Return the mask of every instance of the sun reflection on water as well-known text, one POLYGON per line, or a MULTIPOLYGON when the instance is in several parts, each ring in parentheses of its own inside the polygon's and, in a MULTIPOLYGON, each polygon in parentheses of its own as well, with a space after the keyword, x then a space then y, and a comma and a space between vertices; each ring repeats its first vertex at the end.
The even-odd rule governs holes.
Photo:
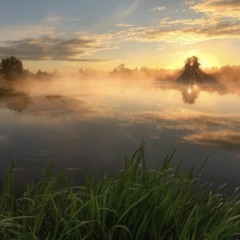
POLYGON ((192 89, 190 85, 189 86, 187 91, 189 95, 190 94, 192 93, 192 89))

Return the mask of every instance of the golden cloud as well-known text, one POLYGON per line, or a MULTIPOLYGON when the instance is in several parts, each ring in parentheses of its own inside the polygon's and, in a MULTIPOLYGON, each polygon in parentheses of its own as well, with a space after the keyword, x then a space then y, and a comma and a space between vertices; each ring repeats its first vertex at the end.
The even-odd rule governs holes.
POLYGON ((211 17, 227 17, 232 19, 236 19, 240 20, 240 4, 239 0, 206 0, 202 3, 198 4, 191 7, 191 9, 195 10, 196 12, 200 12, 206 14, 211 17))
POLYGON ((125 31, 120 31, 114 35, 117 38, 122 41, 129 41, 152 42, 160 42, 164 41, 170 43, 179 43, 183 44, 194 43, 207 40, 222 38, 239 38, 240 32, 240 23, 232 25, 231 23, 225 22, 220 22, 216 24, 209 23, 207 19, 197 19, 193 20, 189 19, 180 21, 182 20, 177 21, 169 22, 165 24, 160 24, 160 26, 142 27, 138 27, 136 28, 132 27, 125 31))
MULTIPOLYGON (((169 18, 165 18, 159 21, 159 25, 144 27, 131 27, 126 31, 120 31, 114 35, 124 41, 158 42, 164 41, 171 43, 178 43, 185 44, 214 39, 232 38, 231 39, 239 38, 240 34, 240 4, 239 0, 210 0, 197 4, 193 1, 185 1, 185 4, 190 8, 188 9, 203 14, 198 17, 198 15, 192 18, 184 18, 176 20, 172 20, 169 18)), ((163 9, 162 6, 153 10, 155 11, 163 9)))

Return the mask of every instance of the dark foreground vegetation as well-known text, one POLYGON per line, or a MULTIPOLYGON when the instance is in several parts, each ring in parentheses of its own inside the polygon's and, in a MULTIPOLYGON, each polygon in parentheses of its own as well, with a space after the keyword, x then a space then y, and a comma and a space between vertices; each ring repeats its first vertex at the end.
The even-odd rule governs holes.
POLYGON ((206 239, 210 240, 223 239, 236 239, 240 230, 240 215, 239 192, 237 191, 231 196, 225 196, 220 189, 212 191, 209 184, 199 186, 199 179, 193 178, 191 172, 177 170, 170 167, 170 161, 171 157, 167 157, 160 170, 151 170, 146 167, 143 146, 130 159, 126 159, 126 168, 113 177, 104 176, 96 183, 92 177, 86 178, 85 184, 80 186, 75 184, 71 176, 74 170, 67 169, 51 177, 52 167, 47 168, 42 177, 37 183, 27 183, 21 196, 16 197, 14 193, 14 164, 10 165, 4 180, 4 186, 0 196, 0 239, 46 239, 50 240, 73 239, 140 239, 145 240, 176 239, 180 240, 195 239, 206 239))

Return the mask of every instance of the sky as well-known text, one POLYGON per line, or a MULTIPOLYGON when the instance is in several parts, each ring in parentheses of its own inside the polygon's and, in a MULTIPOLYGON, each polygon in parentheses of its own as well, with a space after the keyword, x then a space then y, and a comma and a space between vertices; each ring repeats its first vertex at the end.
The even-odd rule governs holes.
POLYGON ((182 67, 186 58, 194 55, 199 57, 202 67, 217 67, 225 65, 240 65, 240 0, 117 0, 20 0, 0 0, 0 59, 7 57, 14 56, 23 61, 24 68, 34 71, 40 69, 46 71, 77 71, 81 68, 91 68, 99 70, 111 70, 121 64, 131 68, 137 68, 144 66, 151 68, 159 68, 176 69, 182 67))

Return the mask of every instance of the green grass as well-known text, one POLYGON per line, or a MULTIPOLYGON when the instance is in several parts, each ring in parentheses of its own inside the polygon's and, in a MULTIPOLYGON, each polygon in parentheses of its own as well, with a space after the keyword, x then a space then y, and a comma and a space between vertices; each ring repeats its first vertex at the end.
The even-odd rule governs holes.
POLYGON ((14 194, 14 175, 15 171, 13 162, 9 167, 8 171, 4 179, 4 187, 0 197, 0 239, 25 239, 54 240, 87 239, 91 240, 104 239, 162 240, 188 240, 197 239, 202 240, 237 239, 237 235, 240 231, 240 215, 239 194, 237 190, 230 196, 225 196, 221 189, 211 190, 210 184, 200 185, 198 179, 194 178, 192 172, 177 170, 171 167, 171 156, 166 158, 161 168, 157 170, 151 170, 147 168, 144 157, 144 148, 142 145, 130 159, 126 158, 125 168, 114 177, 103 176, 97 181, 92 177, 87 177, 85 183, 80 186, 76 185, 71 177, 74 170, 66 169, 51 177, 53 168, 51 165, 44 173, 41 179, 36 183, 27 183, 22 195, 17 198, 14 194))

